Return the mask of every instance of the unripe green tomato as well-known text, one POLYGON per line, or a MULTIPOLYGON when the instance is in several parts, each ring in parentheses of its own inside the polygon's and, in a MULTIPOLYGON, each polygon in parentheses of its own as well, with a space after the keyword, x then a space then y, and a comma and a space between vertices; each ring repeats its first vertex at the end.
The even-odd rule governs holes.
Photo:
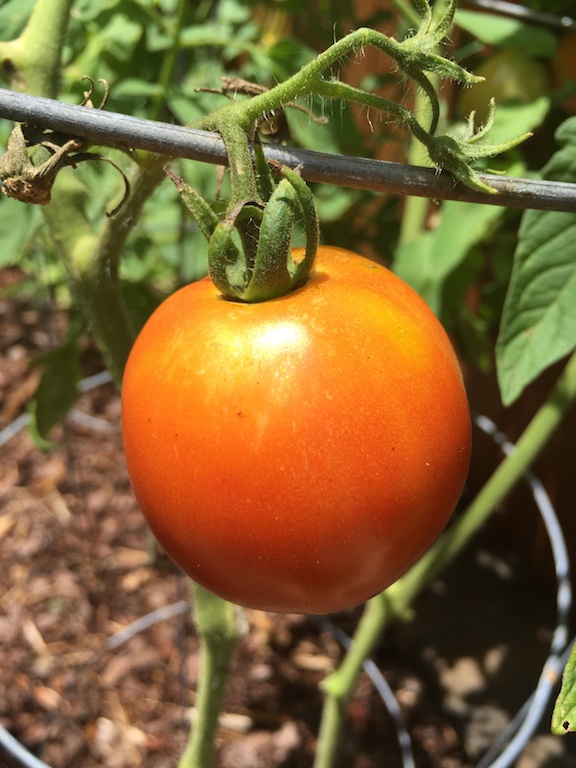
POLYGON ((472 111, 476 113, 475 121, 477 125, 483 124, 488 116, 490 99, 495 98, 496 107, 506 104, 528 104, 549 92, 548 73, 541 63, 519 52, 502 50, 484 61, 474 69, 474 74, 484 77, 484 81, 463 90, 457 104, 457 115, 465 119, 472 111))

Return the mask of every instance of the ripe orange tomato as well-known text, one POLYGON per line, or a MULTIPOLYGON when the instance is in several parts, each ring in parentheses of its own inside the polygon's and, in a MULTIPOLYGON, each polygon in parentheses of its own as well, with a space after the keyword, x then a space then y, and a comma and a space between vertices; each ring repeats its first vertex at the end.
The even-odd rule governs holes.
POLYGON ((262 610, 310 613, 333 612, 359 604, 389 586, 421 555, 443 528, 457 503, 468 469, 471 443, 469 410, 458 362, 442 326, 421 298, 389 270, 340 248, 320 247, 315 270, 305 286, 286 296, 254 305, 225 300, 208 279, 184 287, 167 299, 151 316, 133 347, 126 369, 122 395, 123 438, 128 469, 137 499, 158 541, 181 568, 205 588, 233 602, 262 610))

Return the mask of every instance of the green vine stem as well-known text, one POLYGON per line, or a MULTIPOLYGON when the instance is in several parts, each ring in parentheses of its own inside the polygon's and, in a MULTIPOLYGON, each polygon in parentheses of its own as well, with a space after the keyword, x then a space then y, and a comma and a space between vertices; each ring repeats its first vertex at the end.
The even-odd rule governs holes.
POLYGON ((468 507, 455 522, 405 575, 385 591, 368 602, 354 637, 354 642, 339 668, 324 681, 326 699, 321 724, 314 768, 332 768, 338 747, 339 735, 342 730, 347 702, 364 662, 389 623, 404 614, 416 597, 430 582, 465 546, 512 489, 546 445, 576 399, 576 353, 573 353, 548 397, 530 422, 517 442, 515 451, 504 459, 468 507))
POLYGON ((118 279, 118 265, 111 259, 107 259, 107 268, 102 268, 103 260, 97 257, 101 241, 95 233, 84 213, 88 191, 76 178, 72 171, 59 176, 55 183, 53 202, 42 210, 57 250, 66 267, 72 283, 73 292, 90 321, 93 333, 107 365, 116 382, 120 384, 125 363, 133 341, 133 337, 118 279))
MULTIPOLYGON (((372 29, 360 28, 336 42, 297 73, 282 83, 247 100, 228 104, 196 122, 195 127, 220 133, 226 148, 229 162, 231 193, 225 219, 216 228, 210 239, 208 257, 210 274, 225 297, 246 301, 263 301, 293 290, 301 282, 259 279, 257 291, 248 289, 262 252, 267 267, 261 274, 277 275, 286 274, 285 263, 289 255, 294 213, 287 199, 273 193, 264 201, 261 196, 262 185, 258 183, 258 173, 251 146, 259 120, 304 95, 353 102, 389 113, 409 128, 413 136, 425 146, 432 161, 472 187, 486 192, 495 193, 471 168, 471 160, 503 151, 502 145, 492 146, 478 143, 485 134, 485 130, 462 137, 435 136, 440 114, 439 100, 430 76, 448 78, 469 84, 479 79, 435 52, 451 25, 456 5, 455 0, 444 0, 441 13, 433 13, 427 0, 415 0, 421 23, 415 33, 400 42, 372 29), (430 126, 424 127, 410 110, 403 105, 351 86, 334 77, 333 70, 343 58, 355 51, 363 51, 369 44, 391 57, 403 74, 411 78, 429 103, 431 113, 430 126), (270 239, 260 248, 267 209, 273 207, 279 216, 278 248, 270 249, 270 239), (240 241, 240 258, 231 263, 230 254, 235 251, 233 236, 240 241), (270 269, 272 263, 279 267, 270 269)), ((522 137, 506 143, 506 148, 520 142, 522 137)))
POLYGON ((339 751, 340 740, 346 716, 346 707, 363 665, 387 624, 392 618, 385 592, 366 602, 362 616, 354 634, 353 643, 348 650, 339 668, 328 676, 323 683, 325 697, 313 768, 333 768, 339 751))
MULTIPOLYGON (((52 201, 43 207, 43 212, 58 253, 67 267, 75 295, 90 321, 96 339, 116 382, 120 387, 124 368, 133 340, 133 336, 119 282, 120 259, 128 234, 138 220, 144 204, 163 177, 162 167, 167 158, 138 153, 136 166, 130 180, 130 194, 118 214, 107 219, 99 234, 86 214, 87 190, 70 168, 59 175, 52 190, 52 201)), ((196 597, 197 623, 201 638, 202 671, 198 705, 199 718, 181 765, 205 768, 211 764, 214 733, 230 659, 238 634, 236 608, 198 588, 196 597)), ((72 0, 37 0, 22 34, 15 40, 0 44, 0 58, 14 88, 53 98, 57 97, 61 68, 61 59, 72 0)), ((47 150, 39 148, 39 155, 47 154, 47 150)))
POLYGON ((150 118, 154 120, 160 120, 165 110, 166 102, 166 96, 171 87, 174 75, 174 71, 181 48, 181 30, 183 29, 190 4, 187 0, 178 0, 178 4, 176 10, 176 17, 171 32, 172 39, 171 43, 167 48, 161 67, 158 78, 158 93, 153 97, 151 107, 150 118))
POLYGON ((195 619, 198 631, 200 644, 200 667, 201 673, 198 683, 196 711, 198 716, 192 726, 186 748, 178 764, 178 768, 211 768, 214 761, 215 738, 232 657, 239 638, 245 631, 239 616, 241 611, 238 607, 219 598, 193 582, 195 602, 195 619))
MULTIPOLYGON (((133 336, 119 284, 118 273, 120 255, 132 221, 126 217, 139 211, 150 184, 140 184, 137 178, 122 215, 108 221, 99 237, 86 213, 88 191, 69 169, 59 175, 52 191, 52 201, 41 208, 58 253, 67 268, 75 293, 92 326, 96 340, 117 383, 121 382, 122 372, 133 340, 133 336)), ((37 0, 22 32, 17 39, 0 44, 0 55, 13 87, 51 98, 57 97, 61 71, 61 60, 68 24, 72 0, 37 0)), ((36 162, 49 155, 49 151, 41 147, 35 153, 36 162)))
POLYGON ((30 94, 54 98, 58 95, 60 83, 62 53, 67 34, 70 12, 74 0, 37 0, 33 7, 25 28, 17 39, 0 43, 0 62, 6 75, 15 89, 25 91, 30 94))
MULTIPOLYGON (((120 260, 128 236, 139 219, 144 204, 164 177, 161 169, 167 157, 140 152, 133 155, 135 165, 130 175, 129 195, 117 215, 107 218, 99 233, 86 213, 88 191, 69 168, 59 174, 53 188, 51 202, 41 208, 60 257, 67 268, 75 294, 89 321, 97 343, 116 382, 120 386, 124 368, 134 337, 120 286, 119 273, 120 260)), ((0 57, 10 77, 12 87, 52 98, 57 96, 61 70, 61 60, 72 0, 37 0, 21 35, 15 40, 0 44, 0 57)), ((39 147, 34 156, 36 163, 49 156, 48 150, 39 147)))
MULTIPOLYGON (((119 212, 107 220, 98 234, 86 214, 87 189, 70 168, 58 175, 52 191, 52 201, 43 207, 43 212, 57 250, 67 267, 76 297, 86 313, 109 368, 119 386, 133 338, 119 282, 120 259, 128 235, 139 218, 144 204, 164 176, 162 169, 167 157, 138 152, 134 157, 136 165, 130 179, 130 194, 119 212)), ((237 609, 198 588, 196 597, 197 623, 201 638, 202 655, 204 660, 198 702, 199 719, 181 764, 185 768, 191 764, 207 768, 211 763, 212 742, 230 657, 238 635, 237 609)), ((38 0, 20 38, 0 45, 0 56, 14 88, 54 98, 57 94, 61 68, 61 57, 72 0, 38 0)))
MULTIPOLYGON (((408 196, 405 198, 400 229, 399 242, 400 246, 419 238, 425 229, 429 210, 430 201, 424 198, 408 196)), ((408 164, 416 166, 429 165, 429 160, 424 146, 413 135, 410 141, 407 160, 408 164)), ((416 89, 414 109, 415 114, 422 114, 427 107, 425 95, 422 91, 416 89)), ((402 2, 396 6, 409 23, 414 23, 413 14, 413 9, 402 2)), ((434 5, 433 13, 440 15, 445 12, 446 0, 438 2, 434 5)), ((437 90, 439 84, 438 78, 432 74, 431 79, 434 86, 437 90)))
POLYGON ((482 157, 492 157, 515 146, 527 138, 528 133, 498 145, 487 144, 484 140, 493 120, 493 112, 487 125, 476 133, 471 123, 463 136, 435 135, 440 115, 439 100, 431 78, 446 78, 469 85, 481 80, 453 62, 435 53, 451 26, 456 5, 455 0, 445 0, 440 11, 433 14, 428 2, 418 0, 416 4, 420 15, 420 24, 415 34, 399 42, 373 29, 360 28, 337 41, 294 75, 271 89, 244 101, 225 106, 199 120, 193 127, 221 133, 227 149, 231 170, 233 210, 240 204, 254 201, 253 192, 256 187, 254 170, 249 171, 247 137, 252 136, 259 118, 295 101, 298 97, 313 95, 350 101, 387 112, 407 126, 415 138, 425 146, 432 163, 451 172, 454 177, 473 189, 493 194, 497 191, 485 183, 471 167, 472 162, 482 157), (366 46, 372 46, 390 56, 402 72, 413 80, 425 96, 431 112, 430 126, 426 129, 406 107, 358 88, 354 88, 333 77, 333 71, 340 61, 355 51, 363 51, 366 46), (244 175, 239 177, 239 167, 244 175))
MULTIPOLYGON (((416 73, 409 63, 410 57, 417 61, 425 69, 427 65, 441 71, 443 75, 470 84, 477 82, 477 78, 451 62, 436 55, 430 57, 424 49, 417 55, 413 50, 416 36, 400 43, 372 29, 360 28, 336 42, 297 73, 272 89, 243 102, 222 108, 200 120, 194 127, 209 130, 219 130, 223 115, 227 117, 232 112, 246 133, 249 133, 260 116, 271 113, 280 106, 289 104, 302 95, 321 94, 322 87, 331 81, 324 80, 324 73, 348 55, 367 46, 373 46, 392 57, 404 70, 409 69, 410 77, 416 73), (410 51, 406 46, 410 42, 410 51)), ((429 82, 424 86, 425 75, 418 81, 431 97, 433 111, 437 109, 437 97, 429 82)), ((367 94, 363 90, 357 93, 367 94)))

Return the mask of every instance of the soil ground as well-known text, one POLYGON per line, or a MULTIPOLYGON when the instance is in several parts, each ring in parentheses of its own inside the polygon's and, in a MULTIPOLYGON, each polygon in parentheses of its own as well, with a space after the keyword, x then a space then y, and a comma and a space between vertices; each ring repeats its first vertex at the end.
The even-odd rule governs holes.
MULTIPOLYGON (((54 449, 41 452, 25 428, 0 447, 0 724, 51 768, 169 768, 177 764, 193 717, 198 670, 197 643, 191 610, 179 610, 189 596, 188 581, 164 558, 151 565, 147 528, 131 492, 122 454, 119 397, 110 383, 82 395, 73 410, 53 434, 54 449), (119 642, 118 632, 150 612, 174 604, 175 614, 119 642)), ((418 600, 412 620, 392 627, 375 650, 373 659, 393 689, 412 739, 418 768, 467 768, 475 764, 535 686, 549 644, 554 620, 554 598, 535 583, 515 552, 502 543, 497 529, 491 527, 418 600)), ((306 768, 312 765, 322 701, 320 682, 339 663, 343 652, 331 628, 310 618, 247 612, 248 631, 237 650, 218 738, 218 765, 225 768, 306 768)), ((61 341, 65 325, 62 314, 49 304, 39 308, 20 298, 2 298, 2 290, 19 281, 18 272, 0 271, 0 431, 25 412, 41 372, 31 361, 61 341)), ((401 768, 400 754, 392 721, 367 674, 363 674, 347 707, 347 723, 339 754, 339 768, 401 768)), ((572 740, 551 737, 545 721, 517 764, 521 768, 575 768, 576 748, 572 740)), ((361 611, 355 610, 328 618, 339 629, 352 635, 361 611)), ((87 341, 82 363, 86 377, 102 369, 103 363, 87 341)), ((15 768, 21 764, 0 747, 0 768, 15 768)))

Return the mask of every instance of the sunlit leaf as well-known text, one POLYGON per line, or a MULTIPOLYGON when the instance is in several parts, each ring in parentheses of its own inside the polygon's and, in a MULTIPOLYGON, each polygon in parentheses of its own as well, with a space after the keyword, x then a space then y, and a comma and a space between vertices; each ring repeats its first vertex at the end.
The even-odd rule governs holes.
POLYGON ((550 58, 554 53, 556 48, 556 37, 551 31, 541 26, 526 24, 518 20, 501 15, 463 10, 457 10, 454 21, 457 25, 488 45, 496 47, 504 47, 530 53, 530 56, 550 58))
POLYGON ((36 0, 9 0, 0 6, 0 31, 1 29, 0 39, 5 40, 10 40, 15 38, 21 31, 36 0))
POLYGON ((36 206, 25 205, 14 199, 3 197, 0 200, 0 232, 2 232, 2 247, 0 251, 0 268, 14 264, 22 253, 42 222, 41 210, 36 206))
MULTIPOLYGON (((496 351, 497 372, 503 401, 507 406, 516 400, 528 384, 547 368, 571 352, 576 347, 576 213, 530 210, 523 215, 510 283, 505 303, 496 351)), ((576 118, 572 118, 562 125, 556 135, 561 147, 543 171, 544 177, 560 181, 576 181, 576 118)))
POLYGON ((78 384, 81 374, 78 349, 74 338, 59 348, 51 351, 36 361, 43 366, 42 376, 34 398, 32 408, 33 426, 40 437, 46 440, 52 427, 61 421, 78 398, 78 384))
POLYGON ((574 647, 564 670, 560 693, 555 703, 552 717, 551 728, 552 732, 556 735, 563 735, 567 733, 576 731, 576 645, 574 647))
POLYGON ((425 233, 415 240, 407 242, 397 250, 393 267, 394 271, 414 288, 427 302, 436 314, 440 314, 442 309, 442 290, 446 280, 462 262, 466 257, 471 247, 486 236, 505 210, 497 206, 479 205, 455 201, 448 201, 442 206, 439 226, 435 229, 425 233))

